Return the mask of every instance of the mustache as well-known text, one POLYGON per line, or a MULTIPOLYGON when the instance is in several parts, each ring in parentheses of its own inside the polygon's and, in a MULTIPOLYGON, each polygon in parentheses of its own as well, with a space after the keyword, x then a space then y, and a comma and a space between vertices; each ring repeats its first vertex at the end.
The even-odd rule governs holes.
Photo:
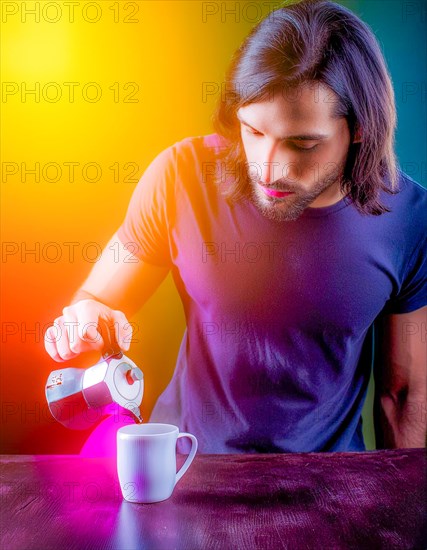
POLYGON ((258 178, 251 178, 252 182, 256 183, 261 185, 267 189, 275 189, 282 192, 296 192, 295 188, 290 185, 286 182, 282 180, 278 180, 272 183, 267 184, 263 182, 258 178))

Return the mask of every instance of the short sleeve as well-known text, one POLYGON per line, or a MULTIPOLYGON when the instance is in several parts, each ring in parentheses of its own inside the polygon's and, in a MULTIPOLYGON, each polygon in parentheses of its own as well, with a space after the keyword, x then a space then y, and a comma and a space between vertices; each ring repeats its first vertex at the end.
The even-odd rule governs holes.
POLYGON ((170 241, 170 226, 174 202, 175 172, 176 163, 174 146, 170 146, 155 157, 145 171, 138 183, 131 197, 124 220, 118 229, 117 234, 121 242, 125 245, 130 242, 133 246, 128 249, 138 258, 147 263, 159 266, 171 266, 170 241))
POLYGON ((390 314, 408 313, 427 305, 427 239, 423 239, 409 261, 402 285, 398 293, 390 298, 383 309, 383 313, 390 314))

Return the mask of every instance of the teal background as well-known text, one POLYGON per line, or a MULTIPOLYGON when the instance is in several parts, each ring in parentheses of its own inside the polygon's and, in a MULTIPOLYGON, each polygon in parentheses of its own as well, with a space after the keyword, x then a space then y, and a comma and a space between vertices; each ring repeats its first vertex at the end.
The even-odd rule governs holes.
POLYGON ((401 168, 409 175, 425 187, 427 186, 427 144, 426 77, 427 55, 426 20, 427 3, 415 0, 350 0, 338 2, 353 11, 371 27, 380 44, 390 72, 395 92, 398 118, 398 124, 396 136, 396 151, 401 168))

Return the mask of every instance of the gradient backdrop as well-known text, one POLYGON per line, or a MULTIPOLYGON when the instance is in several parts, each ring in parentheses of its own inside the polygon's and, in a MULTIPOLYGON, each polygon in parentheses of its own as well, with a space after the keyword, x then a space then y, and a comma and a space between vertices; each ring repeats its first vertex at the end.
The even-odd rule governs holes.
MULTIPOLYGON (((78 453, 88 433, 68 431, 52 419, 45 403, 44 386, 48 372, 59 367, 43 349, 43 331, 61 312, 92 267, 98 253, 121 222, 133 189, 148 163, 163 149, 186 136, 212 133, 211 116, 223 76, 232 54, 252 27, 280 2, 120 1, 75 2, 72 8, 63 2, 1 2, 1 68, 2 72, 1 123, 2 214, 1 367, 1 453, 78 453)), ((426 76, 425 9, 421 0, 351 0, 343 2, 370 24, 382 46, 393 80, 398 108, 397 154, 402 168, 426 187, 426 76)), ((129 355, 144 371, 146 385, 142 413, 147 420, 156 398, 170 380, 184 326, 181 304, 170 277, 133 319, 138 328, 129 355)), ((371 417, 372 381, 364 410, 366 448, 375 448, 371 417)), ((95 363, 99 356, 87 354, 67 366, 87 367, 95 363)))

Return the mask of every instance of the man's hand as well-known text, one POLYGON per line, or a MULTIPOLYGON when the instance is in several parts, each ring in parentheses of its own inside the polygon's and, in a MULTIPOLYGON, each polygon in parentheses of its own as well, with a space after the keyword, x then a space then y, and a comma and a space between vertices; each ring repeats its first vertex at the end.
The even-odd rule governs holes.
POLYGON ((400 448, 427 447, 426 409, 427 405, 427 346, 426 339, 427 317, 427 306, 409 313, 387 315, 375 326, 378 331, 376 357, 375 384, 377 423, 376 430, 379 448, 400 448))
POLYGON ((101 303, 90 299, 86 299, 64 308, 63 315, 55 319, 53 327, 47 329, 44 340, 46 352, 57 362, 72 359, 81 353, 93 350, 101 350, 109 344, 104 339, 98 323, 103 319, 112 332, 117 343, 124 352, 129 350, 132 333, 132 328, 126 317, 121 311, 113 310, 101 303))

